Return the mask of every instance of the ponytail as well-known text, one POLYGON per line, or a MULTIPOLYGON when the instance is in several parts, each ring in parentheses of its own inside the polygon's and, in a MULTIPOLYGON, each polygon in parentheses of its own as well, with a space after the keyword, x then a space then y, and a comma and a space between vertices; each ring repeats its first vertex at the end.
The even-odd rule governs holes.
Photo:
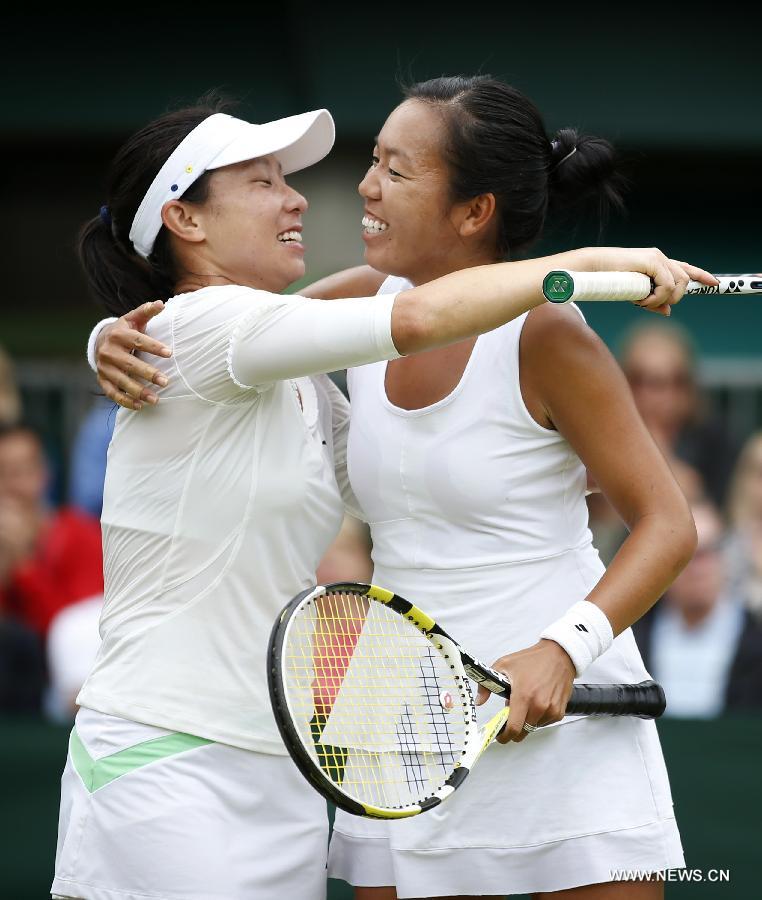
MULTIPOLYGON (((157 237, 151 256, 146 261, 135 252, 129 234, 137 209, 161 167, 184 138, 206 118, 229 107, 230 102, 210 93, 200 100, 196 106, 169 113, 155 120, 135 134, 119 149, 111 165, 107 206, 102 207, 100 214, 82 225, 78 240, 78 256, 91 293, 110 315, 120 316, 146 301, 165 300, 173 295, 178 273, 166 231, 163 227, 157 237)), ((206 172, 183 193, 183 199, 202 204, 208 197, 210 173, 206 172)))
POLYGON ((91 292, 110 315, 119 317, 145 302, 158 299, 165 300, 172 296, 173 281, 157 267, 150 265, 132 250, 125 248, 117 242, 110 227, 106 225, 100 215, 85 223, 81 228, 78 241, 78 253, 80 262, 86 274, 91 292))
POLYGON ((617 168, 617 159, 613 146, 604 139, 588 135, 580 135, 574 128, 566 128, 558 131, 551 144, 551 156, 549 178, 549 196, 548 215, 563 217, 584 207, 593 207, 602 229, 612 212, 621 212, 624 208, 623 194, 627 182, 617 168))

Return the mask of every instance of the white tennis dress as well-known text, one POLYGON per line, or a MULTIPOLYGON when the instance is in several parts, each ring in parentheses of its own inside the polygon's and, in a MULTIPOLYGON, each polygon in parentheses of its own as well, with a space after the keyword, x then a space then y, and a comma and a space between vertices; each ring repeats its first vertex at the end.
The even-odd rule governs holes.
POLYGON ((343 395, 322 372, 398 355, 391 339, 392 296, 334 302, 280 296, 236 286, 208 288, 172 298, 148 327, 148 334, 173 348, 172 358, 151 361, 171 379, 157 407, 119 412, 109 452, 102 518, 105 588, 99 656, 77 700, 80 706, 63 777, 54 895, 99 900, 276 900, 281 897, 320 900, 326 895, 327 806, 296 771, 276 730, 266 683, 266 647, 273 621, 288 600, 314 582, 316 566, 340 528, 345 504, 352 510, 345 463, 349 410, 343 395))
MULTIPOLYGON (((448 397, 423 409, 406 411, 390 404, 384 389, 386 362, 361 366, 348 374, 352 413, 348 446, 349 479, 372 530, 375 583, 392 589, 432 614, 447 631, 485 663, 536 643, 543 628, 588 594, 604 572, 588 528, 584 466, 564 437, 535 423, 522 401, 519 378, 519 341, 526 315, 479 338, 459 383, 448 397)), ((665 767, 654 722, 631 718, 613 719, 576 718, 531 735, 521 743, 489 748, 462 788, 448 802, 414 819, 385 823, 337 813, 329 858, 329 874, 361 886, 395 885, 400 898, 478 894, 497 895, 551 891, 610 880, 616 868, 656 870, 684 865, 665 767)), ((629 628, 581 677, 584 682, 638 682, 649 677, 629 628)), ((479 712, 484 719, 495 712, 500 701, 494 697, 479 712)), ((381 291, 401 290, 407 285, 399 279, 388 279, 381 291)))

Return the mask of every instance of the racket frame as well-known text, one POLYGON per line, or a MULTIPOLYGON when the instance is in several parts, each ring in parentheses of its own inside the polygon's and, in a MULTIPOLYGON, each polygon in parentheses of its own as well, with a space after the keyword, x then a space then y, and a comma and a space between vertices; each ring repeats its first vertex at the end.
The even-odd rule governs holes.
MULTIPOLYGON (((267 666, 269 691, 276 723, 289 753, 303 775, 321 794, 340 808, 352 814, 379 819, 400 819, 419 814, 439 804, 461 785, 479 757, 505 726, 510 711, 507 705, 481 727, 477 725, 476 708, 469 678, 499 696, 510 699, 511 683, 507 676, 482 663, 466 651, 425 612, 391 591, 372 584, 340 582, 311 587, 297 595, 284 609, 274 624, 269 641, 267 666), (382 807, 361 802, 345 793, 324 772, 309 753, 296 726, 282 674, 283 647, 287 640, 290 626, 301 608, 322 596, 350 592, 382 603, 415 626, 431 643, 449 665, 458 688, 458 698, 465 728, 464 748, 451 773, 440 787, 418 803, 396 807, 382 807)), ((638 684, 575 684, 567 706, 567 715, 625 715, 653 718, 660 717, 666 706, 664 691, 656 682, 648 680, 638 684)))
POLYGON ((407 818, 421 813, 439 804, 460 786, 483 751, 490 745, 507 721, 509 709, 506 705, 482 727, 477 725, 476 708, 469 678, 483 684, 494 693, 510 692, 510 684, 504 677, 473 659, 422 610, 390 591, 371 584, 349 583, 334 583, 310 588, 297 595, 282 612, 272 630, 268 651, 268 685, 277 726, 291 757, 305 778, 325 797, 339 808, 356 815, 385 820, 407 818), (330 779, 312 757, 294 723, 294 711, 291 706, 282 671, 283 646, 288 642, 289 630, 300 609, 322 596, 343 592, 358 594, 382 603, 410 622, 428 639, 449 665, 458 689, 455 708, 447 712, 454 717, 459 711, 463 718, 465 733, 463 750, 451 773, 440 787, 418 803, 397 807, 382 807, 362 802, 348 795, 330 779))

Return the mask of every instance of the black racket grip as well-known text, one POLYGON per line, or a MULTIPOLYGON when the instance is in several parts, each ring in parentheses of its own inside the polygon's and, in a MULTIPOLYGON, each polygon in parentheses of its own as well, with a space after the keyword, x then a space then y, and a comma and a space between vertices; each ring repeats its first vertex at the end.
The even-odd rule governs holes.
POLYGON ((566 708, 566 715, 581 714, 615 716, 624 715, 653 719, 662 715, 666 707, 666 699, 663 688, 654 680, 647 680, 637 684, 575 684, 569 701, 566 708))

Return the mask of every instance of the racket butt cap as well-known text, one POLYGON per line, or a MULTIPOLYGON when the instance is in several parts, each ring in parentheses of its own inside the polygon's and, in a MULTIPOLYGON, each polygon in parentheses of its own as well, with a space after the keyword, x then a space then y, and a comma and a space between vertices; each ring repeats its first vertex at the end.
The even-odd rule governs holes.
POLYGON ((543 294, 548 301, 554 303, 565 303, 570 301, 574 293, 574 280, 569 272, 561 270, 556 270, 547 274, 543 281, 543 294))

